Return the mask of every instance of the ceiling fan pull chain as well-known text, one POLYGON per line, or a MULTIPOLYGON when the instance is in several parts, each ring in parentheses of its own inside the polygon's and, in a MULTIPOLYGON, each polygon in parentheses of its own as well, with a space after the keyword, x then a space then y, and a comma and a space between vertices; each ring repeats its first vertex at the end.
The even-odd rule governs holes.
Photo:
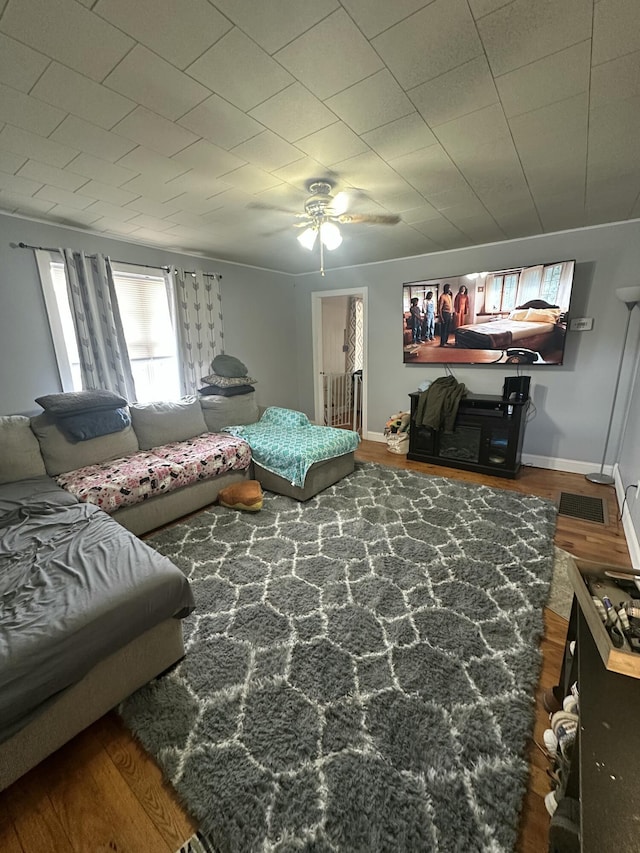
POLYGON ((319 227, 319 232, 320 241, 319 239, 320 247, 320 268, 321 276, 323 277, 325 276, 324 265, 324 242, 322 239, 322 232, 321 234, 322 224, 319 227))

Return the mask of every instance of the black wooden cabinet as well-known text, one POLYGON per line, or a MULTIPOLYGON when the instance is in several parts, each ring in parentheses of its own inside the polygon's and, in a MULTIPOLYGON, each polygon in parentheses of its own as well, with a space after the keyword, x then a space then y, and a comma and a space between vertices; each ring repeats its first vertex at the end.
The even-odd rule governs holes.
POLYGON ((411 400, 411 418, 408 459, 511 478, 516 477, 521 466, 521 456, 528 401, 507 401, 496 395, 478 395, 470 394, 461 400, 453 432, 437 431, 417 425, 414 418, 420 394, 414 391, 409 395, 411 400))

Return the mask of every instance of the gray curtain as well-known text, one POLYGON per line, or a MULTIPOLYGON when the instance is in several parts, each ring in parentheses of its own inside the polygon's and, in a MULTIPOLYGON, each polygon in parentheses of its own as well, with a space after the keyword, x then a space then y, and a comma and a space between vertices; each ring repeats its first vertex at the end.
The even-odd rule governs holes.
POLYGON ((115 291, 111 266, 109 259, 100 254, 88 256, 81 252, 75 252, 69 249, 60 249, 65 264, 67 284, 79 353, 83 389, 107 389, 119 394, 131 402, 136 401, 136 392, 115 291))
POLYGON ((193 273, 185 273, 182 269, 173 267, 166 275, 170 292, 173 317, 178 341, 181 387, 182 395, 194 394, 203 385, 202 378, 211 373, 211 363, 216 355, 224 352, 224 341, 219 283, 217 276, 197 270, 193 273))

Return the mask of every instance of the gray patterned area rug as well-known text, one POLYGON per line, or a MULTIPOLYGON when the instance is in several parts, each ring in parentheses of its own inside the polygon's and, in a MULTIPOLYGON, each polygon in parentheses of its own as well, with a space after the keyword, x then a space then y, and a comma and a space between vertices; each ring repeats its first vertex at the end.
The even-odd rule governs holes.
POLYGON ((150 544, 180 566, 192 581, 198 610, 185 624, 188 651, 183 663, 127 700, 120 710, 125 722, 157 759, 212 850, 236 853, 252 851, 363 851, 512 851, 527 777, 526 746, 533 724, 533 694, 539 670, 538 644, 552 570, 556 508, 551 502, 518 493, 364 463, 350 476, 304 504, 267 492, 262 512, 247 515, 216 506, 149 539, 150 544))

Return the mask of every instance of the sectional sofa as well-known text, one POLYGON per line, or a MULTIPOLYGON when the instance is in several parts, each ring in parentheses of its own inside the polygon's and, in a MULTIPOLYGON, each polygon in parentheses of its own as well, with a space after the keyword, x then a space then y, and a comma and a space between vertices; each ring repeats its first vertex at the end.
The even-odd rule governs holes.
POLYGON ((188 580, 174 565, 135 536, 180 517, 214 501, 221 487, 250 476, 251 451, 245 441, 230 435, 210 434, 198 399, 131 407, 132 424, 116 433, 71 443, 51 416, 0 418, 0 791, 130 694, 184 656, 181 621, 195 606, 188 580))

